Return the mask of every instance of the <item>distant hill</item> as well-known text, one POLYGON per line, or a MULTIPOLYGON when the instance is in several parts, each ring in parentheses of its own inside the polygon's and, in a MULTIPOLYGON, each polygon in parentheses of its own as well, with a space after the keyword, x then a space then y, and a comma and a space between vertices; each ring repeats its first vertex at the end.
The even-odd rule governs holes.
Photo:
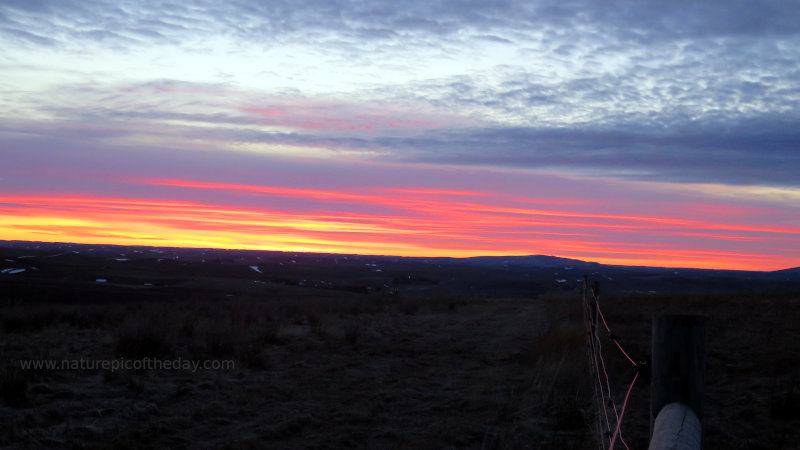
POLYGON ((575 269, 590 269, 599 268, 601 264, 594 262, 588 262, 580 260, 544 255, 530 255, 528 256, 487 256, 463 258, 464 262, 489 266, 516 267, 522 268, 526 267, 549 268, 562 268, 569 267, 575 269))
POLYGON ((800 280, 800 267, 796 267, 794 268, 784 269, 771 272, 769 274, 773 276, 777 279, 794 280, 800 280))
POLYGON ((228 295, 235 285, 245 291, 296 289, 366 293, 411 294, 423 292, 438 292, 449 295, 476 294, 495 296, 530 295, 553 291, 580 291, 584 275, 601 284, 605 293, 621 292, 674 293, 720 291, 792 290, 800 292, 800 267, 771 272, 622 266, 544 255, 510 256, 486 256, 466 258, 379 256, 267 251, 76 244, 9 241, 0 241, 0 294, 11 298, 36 291, 38 297, 66 295, 79 289, 101 296, 103 290, 116 290, 114 295, 140 296, 144 291, 149 296, 171 296, 174 289, 191 289, 209 295, 228 295))

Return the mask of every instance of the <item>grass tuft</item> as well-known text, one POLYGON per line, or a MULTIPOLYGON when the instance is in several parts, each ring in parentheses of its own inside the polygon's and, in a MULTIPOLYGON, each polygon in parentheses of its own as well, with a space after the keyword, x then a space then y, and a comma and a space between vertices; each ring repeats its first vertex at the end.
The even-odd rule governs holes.
POLYGON ((10 365, 4 372, 0 373, 0 393, 4 402, 9 406, 14 407, 21 407, 28 404, 27 390, 29 380, 23 371, 10 365))
POLYGON ((169 354, 171 350, 171 344, 168 336, 164 329, 152 323, 141 319, 136 322, 131 323, 126 326, 118 333, 115 348, 115 353, 117 356, 134 359, 139 359, 147 357, 156 358, 165 356, 169 354))
POLYGON ((344 341, 347 345, 354 346, 357 344, 362 334, 361 328, 357 324, 349 327, 345 330, 344 337, 344 341))

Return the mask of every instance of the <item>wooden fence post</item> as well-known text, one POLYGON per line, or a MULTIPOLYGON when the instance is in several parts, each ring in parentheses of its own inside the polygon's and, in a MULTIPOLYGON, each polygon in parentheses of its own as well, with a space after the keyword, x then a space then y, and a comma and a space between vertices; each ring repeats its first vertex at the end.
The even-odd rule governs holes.
POLYGON ((661 315, 653 317, 651 389, 651 450, 668 449, 702 449, 702 431, 701 426, 704 415, 704 381, 706 318, 702 316, 686 315, 661 315))
MULTIPOLYGON (((584 312, 584 318, 587 329, 587 345, 590 364, 592 367, 592 378, 597 374, 599 379, 599 369, 596 365, 600 358, 597 336, 597 330, 599 319, 599 311, 597 303, 594 300, 594 291, 589 284, 588 275, 584 274, 582 288, 582 300, 584 312)), ((600 413, 606 407, 601 400, 603 386, 592 380, 595 409, 598 415, 595 417, 594 430, 597 434, 597 443, 600 450, 605 450, 606 446, 608 428, 603 423, 600 413)), ((598 285, 595 282, 594 290, 598 285)))

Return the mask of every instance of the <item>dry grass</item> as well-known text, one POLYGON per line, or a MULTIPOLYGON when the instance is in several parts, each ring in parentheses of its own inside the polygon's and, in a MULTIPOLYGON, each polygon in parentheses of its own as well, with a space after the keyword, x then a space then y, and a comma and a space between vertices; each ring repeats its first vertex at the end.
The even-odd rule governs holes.
MULTIPOLYGON (((584 449, 596 446, 591 429, 595 416, 578 294, 561 294, 532 299, 385 297, 354 294, 348 298, 227 299, 218 301, 64 306, 13 306, 0 309, 0 352, 4 365, 0 377, 0 446, 27 448, 185 447, 254 448, 490 448, 495 449, 540 448, 584 449), (118 359, 122 357, 201 360, 234 360, 237 366, 230 370, 18 370, 20 359, 118 359)), ((648 354, 650 315, 666 311, 710 315, 707 381, 706 448, 789 448, 800 439, 798 423, 799 300, 792 296, 699 296, 669 297, 630 295, 601 300, 608 320, 629 351, 638 357, 648 354)), ((632 448, 647 448, 649 388, 644 381, 636 388, 625 424, 625 437, 632 448)), ((608 352, 616 392, 623 390, 632 375, 628 367, 608 352)))
POLYGON ((98 359, 184 358, 194 360, 235 360, 235 370, 167 371, 105 370, 16 372, 1 379, 4 396, 0 414, 6 419, 0 443, 42 448, 59 447, 88 448, 129 445, 168 446, 257 447, 267 444, 283 448, 371 447, 378 448, 437 447, 478 448, 529 448, 531 444, 583 449, 586 437, 586 396, 580 381, 585 372, 582 347, 561 301, 518 299, 499 300, 413 297, 401 299, 361 296, 348 299, 298 299, 294 301, 251 299, 208 302, 143 303, 132 305, 49 307, 1 309, 4 360, 10 363, 29 358, 98 359))
POLYGON ((4 371, 0 374, 0 396, 5 404, 12 407, 21 407, 27 405, 28 401, 27 393, 28 385, 28 376, 20 368, 13 366, 7 366, 4 371))

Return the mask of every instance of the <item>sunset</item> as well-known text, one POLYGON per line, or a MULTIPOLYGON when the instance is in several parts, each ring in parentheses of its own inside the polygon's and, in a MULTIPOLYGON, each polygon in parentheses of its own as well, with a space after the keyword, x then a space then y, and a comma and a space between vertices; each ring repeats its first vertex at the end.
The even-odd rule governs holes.
POLYGON ((710 5, 684 11, 636 6, 605 15, 590 2, 579 15, 558 7, 497 3, 464 11, 454 5, 436 4, 396 9, 378 3, 348 7, 298 3, 286 12, 257 3, 177 5, 11 2, 3 5, 0 155, 0 235, 9 240, 263 249, 411 256, 461 256, 546 254, 616 264, 772 270, 800 265, 800 162, 797 149, 798 51, 791 31, 755 22, 760 31, 731 29, 710 5), (701 29, 678 18, 706 14, 713 26, 701 29))
POLYGON ((687 449, 797 448, 800 435, 800 0, 526 0, 0 0, 0 448, 553 449, 668 449, 659 442, 694 442, 687 449))

